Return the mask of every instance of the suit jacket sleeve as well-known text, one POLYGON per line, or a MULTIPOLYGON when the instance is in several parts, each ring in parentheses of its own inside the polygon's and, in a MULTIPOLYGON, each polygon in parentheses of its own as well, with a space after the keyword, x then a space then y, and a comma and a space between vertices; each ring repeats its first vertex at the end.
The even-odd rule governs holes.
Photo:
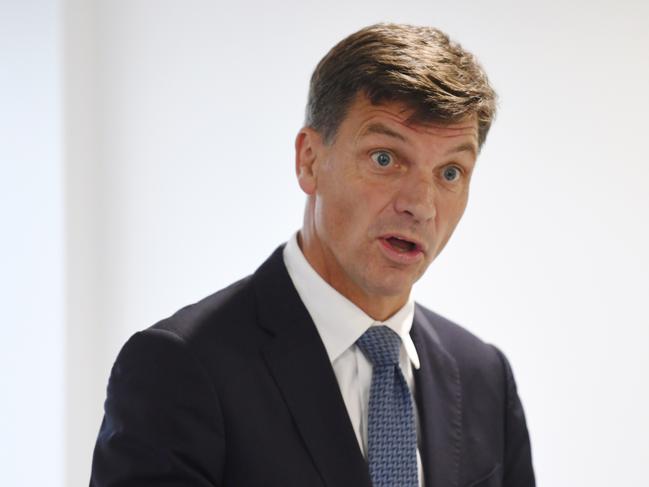
POLYGON ((535 487, 535 479, 532 465, 530 441, 523 409, 518 393, 511 367, 506 357, 500 350, 496 349, 503 364, 506 388, 505 395, 506 401, 505 436, 504 467, 503 476, 503 487, 535 487))
POLYGON ((206 372, 192 355, 183 339, 166 330, 150 329, 134 335, 122 349, 113 367, 108 386, 104 415, 94 453, 90 485, 94 487, 124 487, 175 486, 215 487, 221 485, 224 454, 224 429, 217 396, 206 372))

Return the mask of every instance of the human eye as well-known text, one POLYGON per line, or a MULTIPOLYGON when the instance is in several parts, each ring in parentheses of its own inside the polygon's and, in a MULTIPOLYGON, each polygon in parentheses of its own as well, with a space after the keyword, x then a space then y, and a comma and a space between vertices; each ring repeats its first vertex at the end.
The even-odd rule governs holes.
POLYGON ((374 152, 370 155, 371 159, 379 166, 383 168, 389 167, 389 166, 394 164, 394 156, 389 152, 384 150, 380 150, 374 152))
POLYGON ((450 182, 455 182, 461 178, 462 174, 462 170, 458 166, 454 165, 450 165, 443 168, 442 175, 445 181, 450 182))

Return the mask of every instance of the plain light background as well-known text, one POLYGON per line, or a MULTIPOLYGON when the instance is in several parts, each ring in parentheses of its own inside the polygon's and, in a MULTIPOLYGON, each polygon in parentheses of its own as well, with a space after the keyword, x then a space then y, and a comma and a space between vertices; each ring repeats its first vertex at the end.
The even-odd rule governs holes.
POLYGON ((649 461, 649 311, 649 212, 647 139, 649 104, 649 4, 640 0, 523 2, 511 0, 437 2, 340 1, 222 2, 203 0, 1 0, 0 5, 0 211, 0 296, 3 315, 0 349, 0 462, 4 486, 87 486, 92 452, 100 422, 108 375, 119 348, 131 334, 251 272, 301 224, 304 200, 293 175, 293 140, 302 122, 309 75, 321 57, 341 38, 370 23, 391 20, 440 27, 480 58, 500 96, 500 111, 478 162, 468 209, 449 245, 413 290, 417 299, 503 349, 512 363, 527 416, 539 486, 554 487, 640 485, 649 461))

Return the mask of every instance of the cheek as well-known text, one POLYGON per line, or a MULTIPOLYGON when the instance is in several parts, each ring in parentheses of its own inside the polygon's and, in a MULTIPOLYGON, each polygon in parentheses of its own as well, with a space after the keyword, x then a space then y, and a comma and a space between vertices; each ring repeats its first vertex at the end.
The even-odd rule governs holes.
POLYGON ((321 194, 316 207, 316 217, 320 222, 329 239, 338 242, 350 241, 364 238, 372 221, 373 209, 372 204, 373 200, 372 195, 363 185, 352 184, 348 181, 336 181, 321 194))
POLYGON ((444 223, 448 226, 454 227, 462 216, 466 207, 468 198, 468 194, 465 190, 460 193, 455 194, 451 193, 447 194, 446 197, 441 199, 438 204, 438 219, 441 219, 440 223, 444 223))
POLYGON ((343 191, 332 195, 328 198, 322 200, 321 213, 321 218, 325 221, 331 236, 340 239, 344 239, 362 227, 362 223, 364 212, 364 204, 362 199, 354 197, 351 193, 343 191))

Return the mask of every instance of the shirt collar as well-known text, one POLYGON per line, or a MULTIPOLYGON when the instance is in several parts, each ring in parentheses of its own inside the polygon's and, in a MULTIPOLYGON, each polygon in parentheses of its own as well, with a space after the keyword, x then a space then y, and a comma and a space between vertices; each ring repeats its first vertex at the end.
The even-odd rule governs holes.
POLYGON ((409 333, 412 326, 414 315, 414 300, 410 297, 405 305, 387 320, 382 322, 376 321, 327 283, 313 268, 306 259, 299 246, 296 232, 284 247, 283 256, 288 273, 301 299, 314 322, 332 364, 345 351, 353 345, 370 326, 381 325, 388 326, 400 336, 406 352, 414 368, 419 369, 419 358, 409 333))

